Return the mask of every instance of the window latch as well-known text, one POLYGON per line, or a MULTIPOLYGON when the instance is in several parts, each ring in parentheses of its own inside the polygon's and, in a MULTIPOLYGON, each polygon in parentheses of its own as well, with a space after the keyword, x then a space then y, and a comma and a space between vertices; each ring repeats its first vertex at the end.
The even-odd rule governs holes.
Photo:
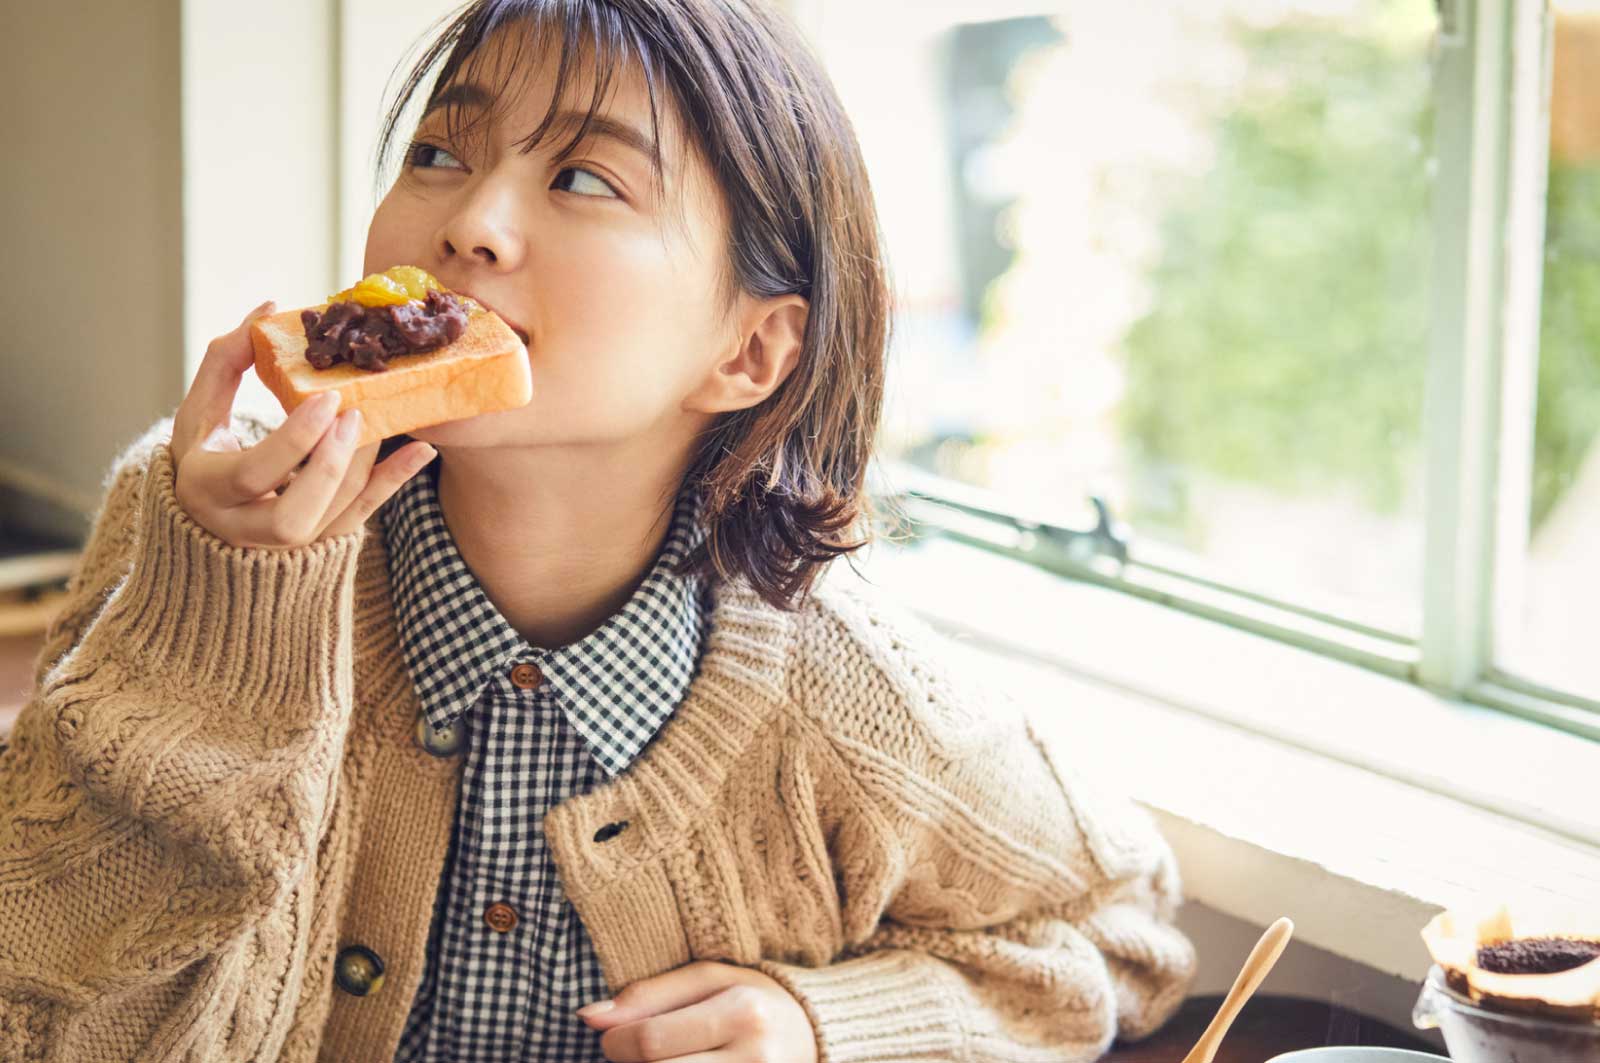
POLYGON ((986 491, 939 479, 901 465, 893 474, 900 487, 886 492, 918 527, 961 538, 992 539, 992 535, 968 534, 962 530, 975 521, 993 531, 1008 532, 1008 542, 994 544, 1012 553, 1022 554, 1049 567, 1052 561, 1078 567, 1090 567, 1098 561, 1109 561, 1120 571, 1130 560, 1131 535, 1126 525, 1117 519, 1108 500, 1096 493, 1087 498, 1096 515, 1093 528, 1073 527, 1033 517, 1017 511, 986 491), (956 519, 940 515, 940 510, 962 515, 956 519))

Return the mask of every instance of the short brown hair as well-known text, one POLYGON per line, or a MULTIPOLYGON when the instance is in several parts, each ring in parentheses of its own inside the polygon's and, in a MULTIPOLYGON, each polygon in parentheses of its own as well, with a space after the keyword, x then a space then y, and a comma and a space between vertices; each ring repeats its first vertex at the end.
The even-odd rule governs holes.
MULTIPOLYGON (((683 488, 701 491, 708 540, 683 563, 686 572, 744 578, 772 604, 793 609, 801 602, 826 562, 866 545, 872 522, 865 478, 881 413, 891 314, 890 289, 870 183, 854 131, 825 72, 787 16, 761 0, 478 0, 457 12, 412 67, 383 124, 379 152, 379 185, 403 109, 442 56, 432 95, 446 86, 493 31, 513 24, 561 43, 560 62, 549 115, 525 140, 531 147, 545 134, 581 55, 592 55, 595 83, 588 117, 598 113, 619 62, 637 62, 649 87, 653 131, 659 128, 659 99, 671 101, 726 198, 730 220, 722 296, 729 308, 740 290, 760 299, 798 293, 810 303, 799 364, 775 393, 753 408, 723 414, 704 437, 685 475, 683 488)), ((561 154, 572 151, 588 129, 587 117, 561 154)))

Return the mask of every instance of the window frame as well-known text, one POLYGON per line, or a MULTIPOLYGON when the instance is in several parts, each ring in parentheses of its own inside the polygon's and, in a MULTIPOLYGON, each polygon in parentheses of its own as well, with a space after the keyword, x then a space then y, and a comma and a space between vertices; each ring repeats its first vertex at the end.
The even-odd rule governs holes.
MULTIPOLYGON (((873 490, 894 500, 915 534, 936 534, 1030 562, 1068 578, 1092 582, 1409 681, 1446 697, 1479 703, 1600 741, 1600 701, 1516 675, 1497 664, 1495 618, 1520 615, 1528 545, 1548 157, 1554 14, 1545 0, 1435 0, 1440 22, 1434 49, 1436 178, 1433 207, 1433 265, 1423 420, 1425 480, 1423 584, 1420 634, 1413 638, 1317 604, 1284 600, 1155 555, 1143 544, 1119 562, 1060 546, 1070 537, 1090 534, 1049 527, 989 493, 889 462, 873 490)), ((791 12, 813 39, 825 14, 823 0, 790 0, 791 12)), ((1025 6, 1037 13, 1054 13, 1060 5, 1042 1, 1025 6)))

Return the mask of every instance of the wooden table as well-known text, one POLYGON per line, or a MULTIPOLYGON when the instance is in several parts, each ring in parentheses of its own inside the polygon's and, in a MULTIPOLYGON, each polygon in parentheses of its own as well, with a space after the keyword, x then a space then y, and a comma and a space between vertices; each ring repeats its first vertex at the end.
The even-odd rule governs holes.
MULTIPOLYGON (((1257 995, 1246 1005, 1223 1042, 1214 1063, 1263 1063, 1276 1055, 1298 1049, 1330 1045, 1372 1045, 1405 1048, 1427 1052, 1439 1051, 1411 1032, 1402 1031, 1339 1006, 1320 1001, 1285 996, 1257 995)), ((1165 1027, 1152 1037, 1133 1045, 1116 1045, 1101 1063, 1180 1063, 1215 1014, 1223 998, 1219 995, 1189 997, 1165 1027)))

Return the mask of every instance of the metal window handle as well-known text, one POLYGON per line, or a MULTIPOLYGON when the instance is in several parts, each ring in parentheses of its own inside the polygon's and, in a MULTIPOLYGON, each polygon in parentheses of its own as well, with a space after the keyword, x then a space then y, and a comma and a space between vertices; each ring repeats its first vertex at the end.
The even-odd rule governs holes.
MULTIPOLYGON (((1007 528, 1023 537, 1024 550, 1062 559, 1079 566, 1087 566, 1099 557, 1114 561, 1119 568, 1127 565, 1130 558, 1131 535, 1126 525, 1116 518, 1109 503, 1101 495, 1090 495, 1088 499, 1096 514, 1095 526, 1087 529, 1069 527, 1008 512, 991 502, 982 491, 945 483, 937 488, 926 486, 909 486, 886 492, 891 497, 934 505, 1007 528)), ((909 473, 902 473, 900 479, 921 479, 909 473)))
POLYGON ((1084 564, 1096 557, 1110 558, 1120 565, 1126 565, 1129 558, 1130 535, 1125 525, 1114 517, 1108 502, 1099 495, 1091 495, 1088 500, 1096 512, 1096 525, 1090 530, 1073 529, 1055 525, 1041 525, 1031 530, 1060 546, 1070 560, 1084 564))

